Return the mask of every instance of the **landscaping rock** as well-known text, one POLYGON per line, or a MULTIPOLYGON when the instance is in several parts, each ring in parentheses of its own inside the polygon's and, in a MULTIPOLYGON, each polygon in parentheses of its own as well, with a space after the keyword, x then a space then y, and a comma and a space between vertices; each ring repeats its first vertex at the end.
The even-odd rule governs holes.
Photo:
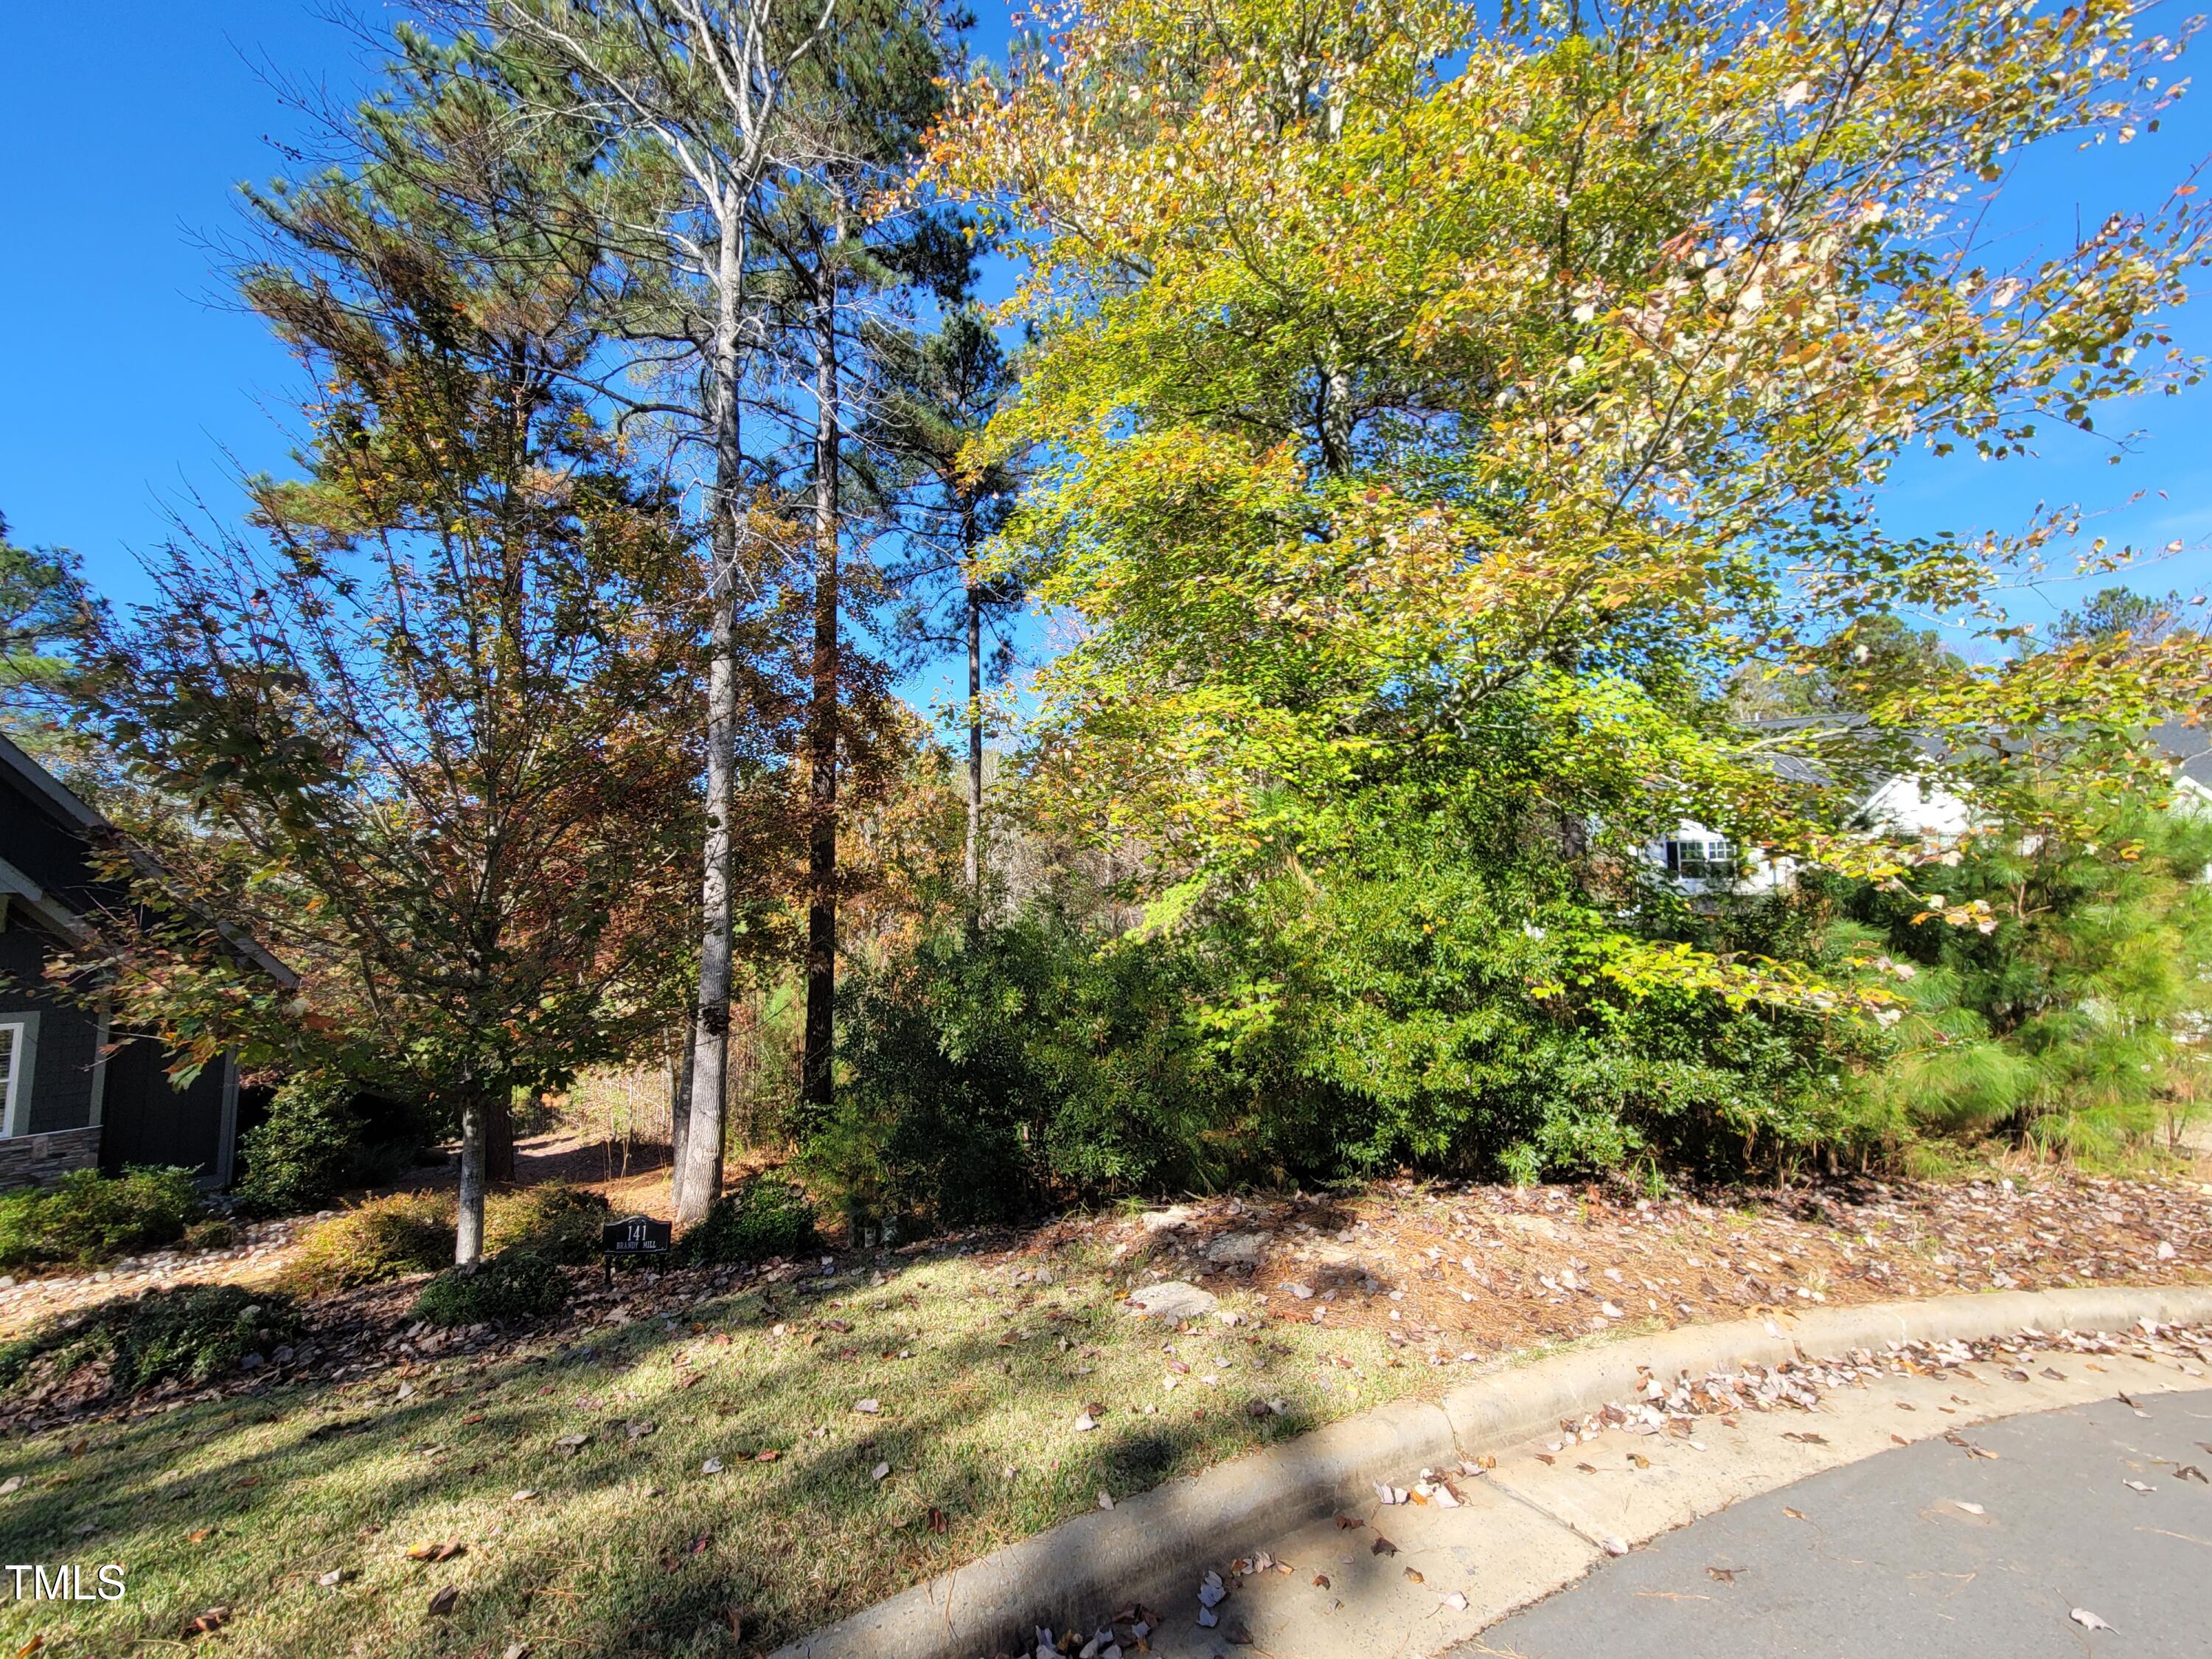
POLYGON ((1207 1260, 1218 1265, 1255 1267, 1261 1262, 1267 1241, 1267 1235, 1256 1232, 1238 1232, 1221 1235, 1207 1243, 1204 1253, 1207 1260))
POLYGON ((1201 1317, 1217 1308, 1218 1297, 1188 1282, 1170 1280, 1143 1287, 1131 1293, 1127 1302, 1140 1316, 1176 1321, 1201 1317))

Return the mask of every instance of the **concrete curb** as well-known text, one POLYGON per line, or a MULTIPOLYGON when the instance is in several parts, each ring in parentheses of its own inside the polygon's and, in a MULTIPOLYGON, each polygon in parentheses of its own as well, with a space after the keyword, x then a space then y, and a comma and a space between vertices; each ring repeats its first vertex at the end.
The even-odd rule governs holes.
POLYGON ((2119 1330, 2147 1319, 2163 1323, 2212 1323, 2212 1286, 1996 1293, 1825 1310, 1620 1339, 1454 1389, 1439 1401, 1407 1401, 1377 1408, 1117 1502, 1115 1510, 1081 1516, 921 1584, 780 1650, 771 1659, 975 1659, 1003 1650, 1024 1650, 1037 1622, 1092 1624, 1113 1607, 1176 1579, 1189 1579, 1256 1543, 1365 1498, 1374 1482, 1523 1441, 1633 1390, 1641 1369, 1662 1378, 1832 1355, 1897 1341, 1984 1339, 2025 1330, 2119 1330))

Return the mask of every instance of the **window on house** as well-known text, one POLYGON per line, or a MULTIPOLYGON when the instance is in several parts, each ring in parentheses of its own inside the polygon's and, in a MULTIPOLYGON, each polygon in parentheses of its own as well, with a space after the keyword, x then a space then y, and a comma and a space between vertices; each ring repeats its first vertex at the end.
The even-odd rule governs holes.
POLYGON ((0 1015, 0 1139, 23 1133, 29 1110, 30 1077, 37 1028, 37 1015, 0 1015))
POLYGON ((1673 874, 1689 879, 1734 880, 1737 874, 1737 854, 1730 842, 1719 838, 1669 837, 1665 843, 1666 868, 1673 874))

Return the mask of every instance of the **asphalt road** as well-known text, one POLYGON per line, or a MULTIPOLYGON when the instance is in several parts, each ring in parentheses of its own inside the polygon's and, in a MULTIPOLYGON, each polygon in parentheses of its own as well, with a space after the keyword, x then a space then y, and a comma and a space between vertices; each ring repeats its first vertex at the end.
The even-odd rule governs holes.
POLYGON ((1962 1436, 1993 1460, 1936 1439, 1820 1474, 1663 1535, 1453 1650, 1453 1659, 2040 1659, 2041 1656, 2203 1659, 2212 1655, 2212 1486, 2178 1472, 2187 1467, 2212 1476, 2212 1390, 2144 1398, 2143 1414, 2116 1400, 1976 1426, 1962 1436), (2073 1610, 2084 1609, 2110 1628, 2076 1623, 2073 1610))

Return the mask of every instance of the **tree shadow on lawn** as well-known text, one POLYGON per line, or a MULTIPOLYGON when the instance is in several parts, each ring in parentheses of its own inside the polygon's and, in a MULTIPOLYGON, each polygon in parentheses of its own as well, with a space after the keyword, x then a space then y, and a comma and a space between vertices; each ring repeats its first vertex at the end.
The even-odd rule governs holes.
MULTIPOLYGON (((794 1285, 728 1292, 672 1330, 656 1317, 544 1357, 492 1358, 394 1402, 389 1386, 304 1382, 91 1431, 98 1443, 74 1459, 63 1449, 87 1431, 66 1428, 4 1461, 26 1485, 0 1511, 0 1560, 123 1564, 131 1594, 118 1604, 10 1604, 0 1620, 10 1643, 71 1636, 89 1653, 174 1641, 205 1607, 231 1608, 220 1650, 234 1653, 500 1654, 518 1640, 559 1652, 759 1653, 887 1595, 1093 1506, 1099 1491, 1126 1496, 1178 1472, 1309 1426, 1302 1410, 1260 1424, 1243 1419, 1231 1392, 1194 1419, 1148 1418, 1098 1399, 1123 1382, 1073 1374, 1048 1342, 1000 1346, 998 1297, 977 1300, 970 1328, 932 1346, 929 1387, 905 1386, 886 1347, 918 1322, 897 1281, 939 1260, 901 1262, 884 1284, 840 1289, 848 1341, 868 1350, 858 1365, 806 1342, 800 1327, 830 1316, 827 1308, 787 1306, 794 1285), (442 1564, 409 1561, 407 1549, 449 1540, 468 1547, 442 1564), (451 1584, 459 1595, 446 1615, 428 1612, 433 1593, 451 1584), (763 1350, 758 1331, 778 1318, 791 1328, 763 1350), (855 1415, 855 1396, 873 1392, 882 1414, 855 1415), (592 1437, 570 1456, 555 1443, 574 1432, 592 1437), (1071 1425, 1087 1407, 1102 1426, 1080 1435, 1071 1425), (624 1424, 651 1420, 657 1428, 633 1441, 624 1424)), ((1115 1304, 1094 1296, 1058 1323, 1060 1334, 1105 1336, 1115 1304)))

